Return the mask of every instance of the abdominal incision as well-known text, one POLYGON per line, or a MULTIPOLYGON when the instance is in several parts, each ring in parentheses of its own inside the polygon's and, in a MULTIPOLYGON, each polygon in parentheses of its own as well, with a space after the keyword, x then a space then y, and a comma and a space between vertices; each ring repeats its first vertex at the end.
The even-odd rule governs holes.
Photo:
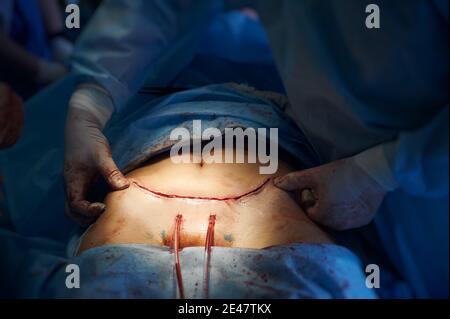
MULTIPOLYGON (((171 193, 166 193, 155 190, 146 185, 142 185, 139 181, 133 180, 131 185, 151 198, 160 198, 173 200, 202 201, 209 202, 207 201, 218 202, 216 201, 224 202, 228 204, 231 202, 237 201, 260 193, 269 182, 270 178, 267 179, 247 191, 242 192, 235 195, 229 195, 221 197, 209 196, 204 196, 182 195, 171 193)), ((207 234, 193 236, 193 233, 185 233, 181 227, 180 229, 184 233, 183 239, 179 244, 180 248, 188 246, 198 246, 204 237, 205 236, 211 242, 212 238, 207 234)), ((175 232, 163 230, 161 233, 162 234, 162 244, 169 247, 173 247, 175 239, 175 232)), ((221 245, 227 246, 231 244, 233 235, 229 234, 224 236, 224 241, 220 241, 221 245)), ((184 214, 183 209, 180 207, 176 213, 180 216, 184 214)), ((172 229, 175 229, 177 224, 182 222, 177 220, 172 229)), ((215 216, 216 212, 213 210, 209 213, 215 216)), ((179 241, 181 236, 178 236, 179 241)))
POLYGON ((199 196, 195 196, 174 194, 164 193, 159 191, 153 190, 151 188, 144 186, 137 182, 133 180, 132 184, 141 190, 148 194, 158 197, 171 198, 199 200, 212 201, 223 201, 238 200, 244 197, 255 194, 262 190, 266 186, 270 180, 270 178, 268 178, 259 185, 248 191, 243 193, 231 196, 221 197, 199 196))

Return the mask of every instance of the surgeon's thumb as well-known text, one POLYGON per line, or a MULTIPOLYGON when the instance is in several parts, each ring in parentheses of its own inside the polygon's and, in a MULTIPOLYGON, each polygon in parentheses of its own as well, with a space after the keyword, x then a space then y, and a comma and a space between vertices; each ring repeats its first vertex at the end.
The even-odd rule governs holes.
POLYGON ((122 190, 128 188, 130 184, 128 180, 117 167, 111 155, 109 147, 103 154, 99 160, 99 169, 101 174, 106 180, 110 186, 114 190, 122 190))
POLYGON ((309 173, 312 171, 307 170, 303 171, 299 171, 291 173, 281 177, 276 178, 274 181, 274 185, 286 191, 299 191, 299 199, 301 207, 306 211, 308 215, 314 210, 317 202, 317 195, 314 190, 316 185, 316 183, 312 174, 309 173))
POLYGON ((288 174, 274 179, 274 185, 277 187, 286 191, 290 191, 301 190, 305 189, 314 188, 315 184, 314 178, 309 174, 307 170, 305 171, 299 171, 293 172, 288 174))

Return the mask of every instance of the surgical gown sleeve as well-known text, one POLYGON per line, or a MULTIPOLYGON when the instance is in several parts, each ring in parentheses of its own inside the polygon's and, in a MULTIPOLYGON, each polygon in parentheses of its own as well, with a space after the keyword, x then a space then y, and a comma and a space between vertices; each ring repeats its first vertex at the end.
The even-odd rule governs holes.
POLYGON ((392 190, 399 187, 408 194, 424 197, 440 197, 448 195, 449 166, 449 114, 448 106, 445 106, 424 126, 416 130, 401 132, 396 140, 373 147, 355 156, 356 162, 372 177, 388 190, 392 190))
POLYGON ((74 71, 79 75, 79 82, 85 83, 89 82, 99 84, 110 92, 116 110, 122 109, 126 102, 139 88, 148 77, 158 77, 158 84, 164 85, 181 70, 183 66, 190 62, 195 52, 196 44, 205 25, 217 14, 223 10, 223 4, 221 0, 201 0, 197 1, 185 0, 142 0, 130 1, 106 0, 97 12, 79 39, 74 55, 73 64, 74 71))

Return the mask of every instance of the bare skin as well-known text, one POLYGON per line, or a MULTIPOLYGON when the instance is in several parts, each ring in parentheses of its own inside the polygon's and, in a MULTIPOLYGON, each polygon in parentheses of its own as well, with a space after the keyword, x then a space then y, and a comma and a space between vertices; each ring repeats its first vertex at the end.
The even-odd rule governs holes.
POLYGON ((181 213, 183 217, 180 247, 193 246, 204 246, 210 214, 216 215, 214 244, 218 246, 253 248, 257 249, 271 246, 298 242, 319 243, 331 243, 332 239, 307 217, 292 195, 274 186, 271 179, 275 176, 281 176, 293 171, 287 164, 280 162, 278 172, 272 176, 260 175, 258 171, 259 164, 217 164, 174 164, 167 156, 155 160, 147 166, 136 170, 127 175, 130 185, 127 189, 110 193, 106 198, 106 210, 87 232, 81 243, 79 253, 90 248, 107 244, 120 243, 139 243, 172 246, 174 228, 176 216, 181 213), (155 194, 155 192, 180 196, 190 198, 170 198, 155 194))

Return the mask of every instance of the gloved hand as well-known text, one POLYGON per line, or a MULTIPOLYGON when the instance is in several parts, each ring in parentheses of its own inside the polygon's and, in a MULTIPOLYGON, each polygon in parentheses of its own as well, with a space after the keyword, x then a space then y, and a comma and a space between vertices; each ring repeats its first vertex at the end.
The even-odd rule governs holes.
POLYGON ((16 94, 5 84, 0 83, 0 150, 11 146, 15 144, 19 138, 24 124, 24 112, 22 99, 16 94))
POLYGON ((102 131, 112 112, 113 108, 112 100, 103 89, 95 85, 85 85, 78 88, 70 99, 65 131, 65 152, 64 175, 68 207, 66 211, 73 220, 82 225, 87 225, 93 222, 106 208, 104 203, 90 203, 85 198, 86 194, 94 179, 99 175, 103 176, 113 191, 128 188, 129 182, 117 167, 112 157, 109 144, 102 131))
MULTIPOLYGON (((360 157, 351 157, 313 168, 288 174, 273 180, 276 186, 287 191, 294 191, 298 193, 301 207, 311 219, 321 224, 337 230, 344 230, 359 227, 367 224, 372 220, 387 191, 391 190, 396 187, 396 183, 392 181, 380 184, 367 173, 378 171, 373 169, 367 169, 366 160, 369 156, 365 155, 360 157)), ((371 165, 376 165, 377 161, 370 160, 371 165)))
POLYGON ((37 66, 37 72, 35 78, 35 83, 42 85, 46 85, 51 83, 63 77, 68 71, 66 67, 62 64, 57 62, 52 62, 40 59, 37 66))

